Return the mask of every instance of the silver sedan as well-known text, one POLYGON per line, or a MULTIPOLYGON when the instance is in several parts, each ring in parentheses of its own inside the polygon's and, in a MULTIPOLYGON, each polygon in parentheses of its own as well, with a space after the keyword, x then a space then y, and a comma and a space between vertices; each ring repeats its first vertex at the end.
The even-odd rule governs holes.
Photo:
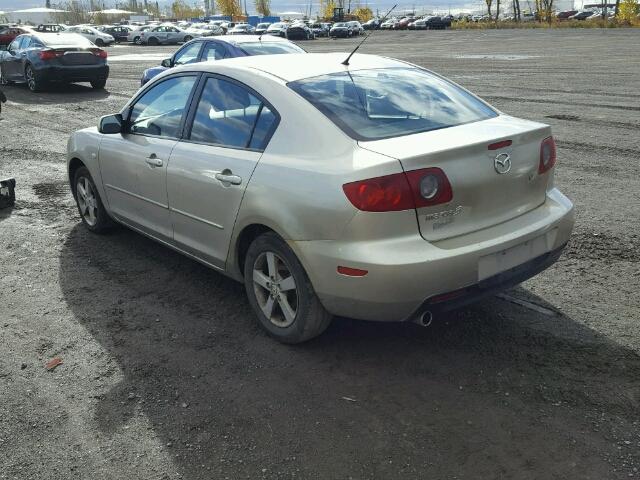
POLYGON ((417 66, 377 56, 336 54, 296 54, 237 58, 184 66, 166 71, 144 86, 119 113, 101 119, 99 127, 74 132, 68 143, 68 176, 84 225, 93 232, 103 232, 115 223, 127 226, 244 283, 249 301, 263 329, 281 341, 295 344, 319 335, 336 315, 370 320, 427 322, 434 316, 510 287, 542 271, 560 256, 573 228, 573 205, 553 184, 557 150, 549 126, 505 115, 454 83, 417 66))

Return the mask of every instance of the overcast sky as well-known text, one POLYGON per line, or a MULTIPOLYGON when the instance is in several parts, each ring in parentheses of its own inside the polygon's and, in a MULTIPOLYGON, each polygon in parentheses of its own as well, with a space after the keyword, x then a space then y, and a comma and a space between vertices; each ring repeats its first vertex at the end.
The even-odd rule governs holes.
MULTIPOLYGON (((398 0, 398 11, 415 8, 418 11, 426 11, 434 9, 439 10, 466 8, 480 8, 484 4, 483 0, 421 0, 417 2, 413 2, 405 0, 398 0)), ((295 11, 304 12, 308 10, 309 2, 304 3, 304 0, 271 0, 271 8, 273 12, 295 11)), ((45 1, 39 0, 0 0, 0 10, 13 10, 34 7, 45 6, 45 1)), ((373 1, 359 0, 362 5, 366 4, 374 10, 379 9, 382 14, 394 5, 394 0, 383 0, 373 1)), ((312 13, 315 14, 318 10, 319 0, 312 0, 312 13)), ((251 14, 253 10, 253 0, 247 0, 247 8, 251 14)), ((115 0, 105 0, 106 5, 109 7, 115 6, 115 0)), ((172 0, 160 0, 160 4, 170 4, 172 0)), ((357 0, 352 0, 352 6, 355 6, 357 0)), ((119 0, 119 3, 125 3, 126 0, 119 0)), ((52 0, 52 4, 58 3, 56 0, 52 0)), ((190 3, 196 3, 189 0, 186 0, 190 3)), ((345 0, 346 7, 348 0, 345 0)))

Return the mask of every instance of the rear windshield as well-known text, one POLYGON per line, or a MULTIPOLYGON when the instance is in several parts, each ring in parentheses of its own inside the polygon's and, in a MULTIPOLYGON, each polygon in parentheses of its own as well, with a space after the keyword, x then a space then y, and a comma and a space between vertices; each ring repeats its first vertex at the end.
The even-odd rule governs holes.
POLYGON ((282 42, 269 42, 265 41, 261 42, 244 43, 240 43, 238 46, 249 55, 285 54, 301 53, 305 53, 305 50, 292 43, 282 42))
POLYGON ((41 34, 37 36, 45 46, 67 46, 90 47, 94 46, 89 40, 79 34, 71 33, 52 33, 48 34, 41 34))
POLYGON ((290 87, 316 107, 346 133, 356 140, 377 140, 450 127, 482 120, 498 116, 494 110, 465 91, 444 79, 419 68, 394 68, 348 71, 311 78, 289 83, 290 87))

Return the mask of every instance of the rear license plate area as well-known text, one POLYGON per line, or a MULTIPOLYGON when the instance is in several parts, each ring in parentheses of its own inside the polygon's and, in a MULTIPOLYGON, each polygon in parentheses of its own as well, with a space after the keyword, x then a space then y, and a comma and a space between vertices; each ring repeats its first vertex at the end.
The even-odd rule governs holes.
POLYGON ((553 230, 545 234, 534 238, 504 250, 480 257, 478 264, 478 282, 515 267, 544 254, 550 251, 557 232, 554 228, 553 230))

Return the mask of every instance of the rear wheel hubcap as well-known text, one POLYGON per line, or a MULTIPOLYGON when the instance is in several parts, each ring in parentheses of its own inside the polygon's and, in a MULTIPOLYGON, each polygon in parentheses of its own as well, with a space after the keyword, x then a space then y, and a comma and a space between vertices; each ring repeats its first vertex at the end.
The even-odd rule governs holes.
POLYGON ((289 327, 295 320, 298 308, 298 294, 296 282, 287 263, 279 256, 273 252, 268 251, 260 254, 255 261, 253 269, 253 282, 254 290, 259 307, 272 324, 281 328, 289 327))

